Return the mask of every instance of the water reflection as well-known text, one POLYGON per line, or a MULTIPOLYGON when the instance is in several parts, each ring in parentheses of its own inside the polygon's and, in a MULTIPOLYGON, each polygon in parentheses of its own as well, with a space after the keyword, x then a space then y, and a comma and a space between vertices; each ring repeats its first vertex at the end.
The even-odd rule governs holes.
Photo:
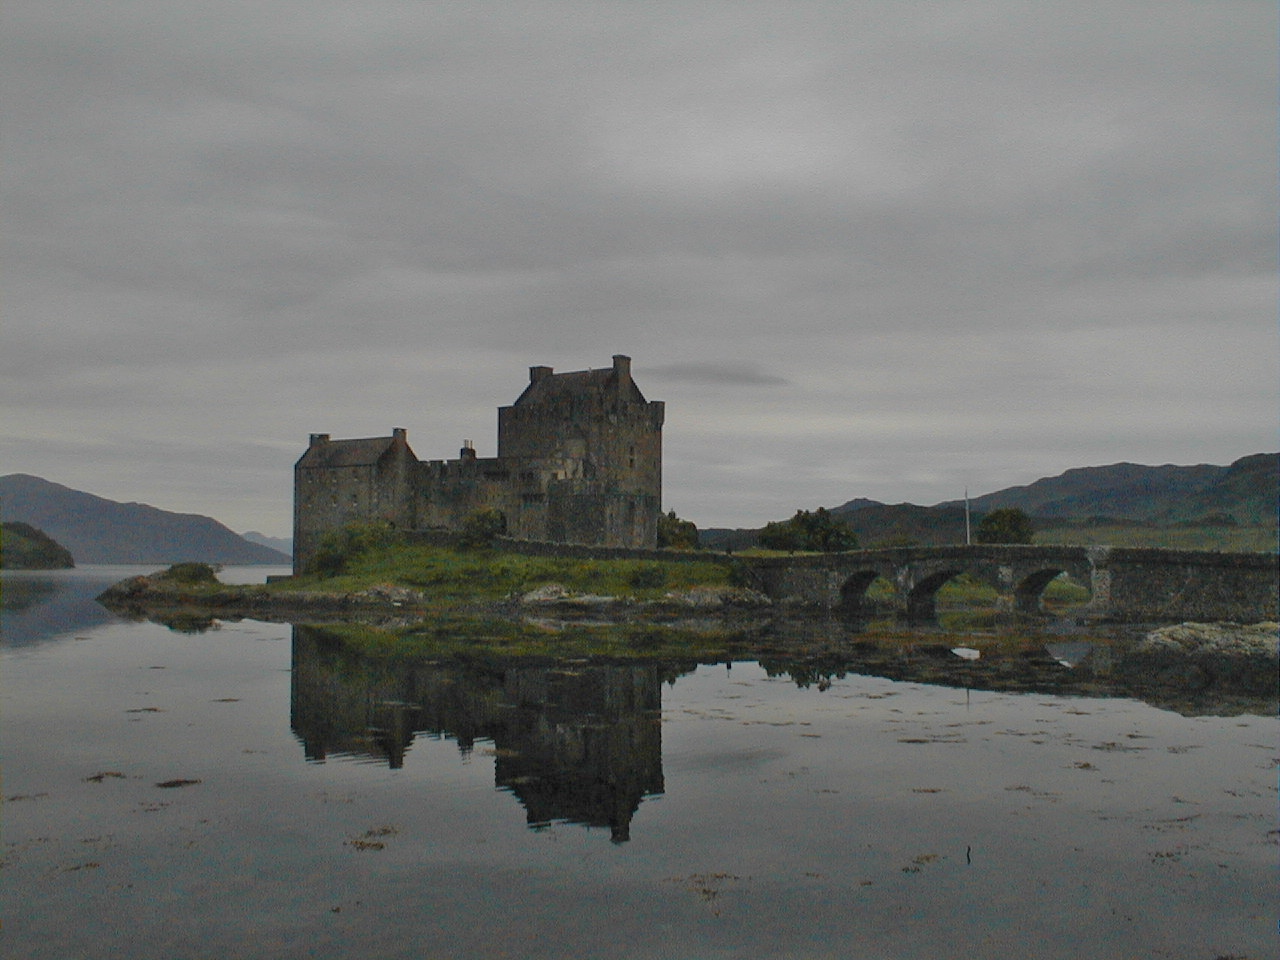
POLYGON ((322 761, 331 755, 376 759, 399 769, 418 735, 452 738, 466 754, 481 740, 493 744, 496 786, 512 793, 523 805, 531 827, 562 821, 609 828, 614 843, 628 841, 631 821, 643 798, 663 793, 660 714, 662 682, 675 678, 671 667, 655 662, 635 664, 562 663, 551 665, 460 666, 429 662, 389 662, 359 655, 322 628, 298 626, 293 633, 291 724, 310 761, 322 761))
POLYGON ((61 635, 88 631, 98 626, 115 621, 117 617, 95 601, 96 596, 124 575, 118 567, 82 568, 61 571, 3 571, 1 645, 7 647, 31 646, 61 635))
MULTIPOLYGON (((78 956, 210 956, 456 956, 580 956, 716 956, 1077 957, 1083 943, 1104 944, 1107 956, 1264 956, 1274 941, 1267 881, 1274 871, 1275 717, 1187 718, 1125 699, 959 692, 955 689, 1128 693, 1134 661, 1117 637, 916 633, 853 634, 836 624, 779 623, 731 636, 723 654, 669 655, 661 631, 541 629, 542 646, 514 629, 440 622, 398 630, 308 629, 245 621, 194 639, 147 623, 115 623, 33 647, 2 650, 5 847, 0 902, 9 954, 35 958, 78 956), (601 646, 557 661, 543 651, 568 640, 601 646), (525 828, 567 819, 610 829, 525 828)), ((1237 690, 1268 676, 1264 668, 1236 678, 1188 672, 1170 661, 1171 683, 1237 690)))
MULTIPOLYGON (((496 786, 511 793, 523 806, 530 826, 568 822, 608 828, 615 843, 629 840, 632 819, 644 799, 664 792, 661 719, 663 686, 697 669, 699 658, 614 661, 588 659, 412 657, 365 653, 358 638, 371 634, 340 628, 297 626, 293 628, 290 726, 312 763, 338 757, 401 768, 418 736, 452 739, 465 756, 479 744, 494 757, 496 786)), ((864 638, 821 649, 794 641, 798 653, 757 653, 752 656, 770 677, 787 677, 798 686, 828 690, 834 680, 854 675, 975 690, 1101 697, 1126 696, 1185 713, 1268 713, 1267 679, 1224 675, 1221 683, 1190 690, 1182 678, 1168 685, 1144 665, 1136 670, 1121 646, 1088 640, 1046 641, 1032 639, 960 647, 927 635, 915 638, 864 638)))

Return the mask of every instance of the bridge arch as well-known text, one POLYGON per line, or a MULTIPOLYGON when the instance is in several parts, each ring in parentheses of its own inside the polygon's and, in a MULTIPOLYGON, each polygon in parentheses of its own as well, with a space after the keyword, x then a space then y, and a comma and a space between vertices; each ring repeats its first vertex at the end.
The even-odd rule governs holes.
POLYGON ((909 620, 932 620, 936 618, 936 593, 948 581, 965 572, 966 567, 958 565, 948 565, 928 573, 913 582, 905 592, 906 596, 906 612, 909 620))
POLYGON ((862 569, 855 571, 844 579, 839 588, 839 596, 838 609, 845 613, 858 614, 864 612, 868 605, 866 594, 871 585, 883 575, 879 569, 862 569))
POLYGON ((1036 614, 1042 611, 1042 595, 1048 584, 1064 573, 1071 574, 1064 566, 1049 566, 1023 575, 1014 586, 1015 607, 1019 612, 1036 614))

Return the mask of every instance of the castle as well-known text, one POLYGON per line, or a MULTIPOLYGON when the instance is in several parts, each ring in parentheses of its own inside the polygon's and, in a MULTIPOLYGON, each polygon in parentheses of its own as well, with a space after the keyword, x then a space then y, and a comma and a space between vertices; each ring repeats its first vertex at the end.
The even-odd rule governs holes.
POLYGON ((466 518, 482 510, 499 510, 506 519, 508 534, 519 539, 608 546, 654 548, 661 505, 661 433, 665 412, 663 401, 647 401, 632 379, 630 357, 616 355, 610 368, 557 374, 547 366, 531 366, 529 384, 511 406, 498 408, 497 457, 480 458, 468 440, 455 460, 419 461, 410 449, 404 428, 395 428, 389 437, 332 440, 328 434, 311 434, 309 447, 295 465, 294 524, 294 569, 303 571, 325 534, 352 522, 385 520, 398 530, 460 529, 466 518))

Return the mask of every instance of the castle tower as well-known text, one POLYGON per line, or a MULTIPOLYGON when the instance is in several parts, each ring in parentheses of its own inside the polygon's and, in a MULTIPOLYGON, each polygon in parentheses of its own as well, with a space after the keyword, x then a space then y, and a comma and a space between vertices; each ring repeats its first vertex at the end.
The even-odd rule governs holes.
POLYGON ((651 547, 656 544, 656 525, 661 506, 662 462, 661 434, 666 408, 661 401, 648 402, 632 378, 630 357, 616 354, 610 368, 555 374, 551 367, 537 366, 530 368, 530 382, 515 403, 498 411, 498 458, 539 464, 547 472, 545 534, 539 539, 611 545, 651 547))

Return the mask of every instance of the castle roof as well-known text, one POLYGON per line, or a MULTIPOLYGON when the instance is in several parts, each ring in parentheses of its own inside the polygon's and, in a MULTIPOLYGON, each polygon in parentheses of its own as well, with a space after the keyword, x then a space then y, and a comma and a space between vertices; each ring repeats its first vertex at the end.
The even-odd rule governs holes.
POLYGON ((553 404, 559 401, 588 396, 614 396, 631 403, 647 403, 644 396, 631 378, 629 358, 620 355, 615 357, 613 367, 555 374, 550 367, 531 367, 531 381, 515 402, 514 406, 553 404))
POLYGON ((375 464, 396 446, 397 442, 403 442, 403 435, 394 435, 385 437, 338 440, 329 440, 326 434, 314 438, 310 446, 298 462, 297 466, 305 468, 323 468, 369 466, 375 464))

